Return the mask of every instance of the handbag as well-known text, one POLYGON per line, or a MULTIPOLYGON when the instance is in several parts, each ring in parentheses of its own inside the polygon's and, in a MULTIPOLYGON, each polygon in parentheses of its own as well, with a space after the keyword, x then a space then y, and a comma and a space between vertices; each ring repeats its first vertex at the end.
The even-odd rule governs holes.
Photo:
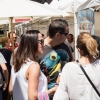
POLYGON ((45 92, 38 92, 38 100, 49 100, 49 97, 47 93, 45 92))
POLYGON ((96 88, 92 81, 91 80, 82 66, 78 60, 76 60, 76 61, 85 75, 88 80, 92 86, 99 97, 100 97, 100 93, 99 92, 96 88))

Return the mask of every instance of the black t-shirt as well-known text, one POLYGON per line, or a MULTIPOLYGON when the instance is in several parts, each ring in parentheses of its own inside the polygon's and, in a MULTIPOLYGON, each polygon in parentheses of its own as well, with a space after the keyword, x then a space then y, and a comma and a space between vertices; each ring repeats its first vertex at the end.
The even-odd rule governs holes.
POLYGON ((54 47, 50 47, 46 45, 44 47, 44 53, 39 56, 39 61, 41 68, 42 72, 44 72, 44 66, 43 66, 45 62, 46 66, 46 67, 48 71, 48 73, 50 77, 50 81, 48 85, 48 88, 51 88, 55 85, 57 77, 58 77, 59 71, 61 71, 66 62, 72 61, 72 55, 69 48, 65 43, 61 43, 61 44, 54 47))
POLYGON ((73 60, 72 53, 71 53, 69 48, 65 43, 61 43, 61 44, 54 47, 53 46, 53 50, 61 49, 66 51, 68 53, 69 57, 69 62, 73 60))

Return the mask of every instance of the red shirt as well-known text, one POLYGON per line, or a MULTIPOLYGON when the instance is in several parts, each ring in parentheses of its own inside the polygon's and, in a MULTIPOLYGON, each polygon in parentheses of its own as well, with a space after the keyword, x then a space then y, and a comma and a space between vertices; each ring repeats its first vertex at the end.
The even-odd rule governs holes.
MULTIPOLYGON (((14 44, 14 49, 20 45, 17 43, 14 44)), ((12 46, 9 46, 8 49, 11 50, 12 50, 12 46)))

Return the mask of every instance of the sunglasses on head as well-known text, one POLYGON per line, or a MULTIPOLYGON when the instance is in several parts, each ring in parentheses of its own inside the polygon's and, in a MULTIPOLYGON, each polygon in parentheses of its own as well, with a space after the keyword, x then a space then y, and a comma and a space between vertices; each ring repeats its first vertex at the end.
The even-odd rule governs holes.
POLYGON ((37 41, 39 42, 38 43, 44 44, 44 40, 42 39, 37 41))

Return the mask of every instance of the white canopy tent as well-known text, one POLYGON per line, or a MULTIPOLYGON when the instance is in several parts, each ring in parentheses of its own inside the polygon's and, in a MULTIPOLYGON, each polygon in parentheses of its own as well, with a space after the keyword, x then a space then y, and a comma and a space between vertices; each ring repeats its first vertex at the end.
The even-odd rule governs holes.
POLYGON ((51 7, 59 9, 66 12, 67 13, 71 14, 71 16, 73 16, 74 10, 73 11, 74 6, 73 3, 74 5, 74 0, 58 0, 60 1, 56 0, 52 0, 52 2, 50 4, 51 7))
POLYGON ((0 2, 0 11, 1 15, 0 13, 0 18, 7 19, 7 17, 12 17, 17 18, 26 16, 25 17, 33 16, 38 17, 39 16, 43 17, 48 16, 63 16, 58 13, 50 9, 46 9, 48 8, 44 6, 41 6, 43 5, 32 1, 26 0, 4 0, 0 2), (5 5, 6 3, 6 7, 5 5))
POLYGON ((56 8, 61 9, 66 6, 66 7, 70 6, 70 2, 71 3, 75 0, 51 0, 53 1, 49 4, 53 7, 56 8))
MULTIPOLYGON (((32 16, 35 17, 33 16, 38 17, 43 17, 52 16, 50 17, 55 16, 62 16, 62 14, 60 14, 54 11, 55 10, 48 9, 44 6, 40 6, 43 5, 32 1, 26 0, 0 0, 0 14, 1 12, 0 17, 1 21, 2 19, 5 20, 10 18, 11 24, 11 32, 13 33, 13 19, 19 18, 23 18, 32 16)), ((12 39, 12 50, 14 50, 14 43, 12 39)), ((14 57, 14 53, 13 51, 13 55, 14 57)), ((13 34, 12 35, 13 38, 13 34)))
POLYGON ((79 0, 76 0, 75 3, 75 12, 76 12, 83 9, 94 7, 100 6, 100 0, 83 0, 79 2, 79 0))
POLYGON ((55 17, 59 17, 70 16, 68 17, 72 16, 70 14, 55 8, 50 7, 49 5, 45 5, 35 2, 28 0, 0 0, 0 8, 5 10, 1 10, 1 12, 0 19, 4 21, 1 22, 1 24, 5 23, 3 24, 8 24, 9 22, 9 17, 14 16, 13 19, 13 23, 16 23, 15 19, 17 18, 18 19, 30 18, 30 20, 34 20, 34 18, 38 18, 39 17, 40 18, 44 20, 44 17, 49 16, 48 18, 51 18, 52 16, 55 17), (3 5, 6 3, 8 5, 5 7, 1 5, 3 5), (37 16, 38 16, 38 17, 34 17, 37 16), (5 20, 3 19, 7 19, 5 20), (32 10, 33 9, 35 10, 32 10), (33 17, 30 17, 31 16, 33 17), (8 19, 8 22, 7 20, 8 19))
POLYGON ((74 1, 74 12, 76 12, 83 9, 83 6, 85 6, 92 0, 78 0, 74 1))
POLYGON ((64 11, 64 10, 52 7, 52 6, 46 3, 44 5, 49 9, 54 10, 52 11, 56 11, 61 14, 62 14, 63 17, 67 16, 68 17, 73 17, 73 15, 69 13, 64 11))
POLYGON ((95 6, 100 6, 100 0, 93 0, 84 8, 97 7, 95 6))

